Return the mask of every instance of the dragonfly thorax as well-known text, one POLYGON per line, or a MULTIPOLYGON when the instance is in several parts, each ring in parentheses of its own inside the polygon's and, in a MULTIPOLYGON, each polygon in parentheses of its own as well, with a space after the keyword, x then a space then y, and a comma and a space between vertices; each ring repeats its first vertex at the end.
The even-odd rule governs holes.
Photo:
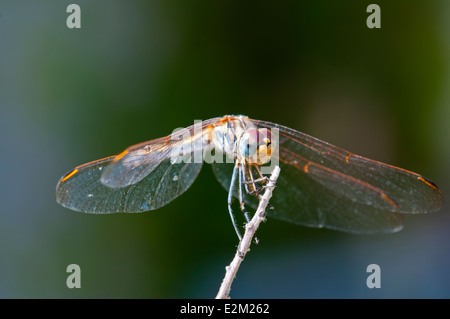
POLYGON ((225 154, 228 158, 237 159, 238 155, 236 150, 236 146, 240 136, 242 136, 248 128, 249 123, 246 122, 246 118, 242 117, 225 117, 225 120, 221 124, 214 127, 213 142, 214 140, 213 146, 216 152, 223 154, 225 154))

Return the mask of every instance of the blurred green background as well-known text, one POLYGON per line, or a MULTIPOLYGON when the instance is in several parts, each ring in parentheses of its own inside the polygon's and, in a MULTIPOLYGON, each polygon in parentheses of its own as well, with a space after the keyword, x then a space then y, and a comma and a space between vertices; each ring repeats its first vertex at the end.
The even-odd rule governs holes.
MULTIPOLYGON (((286 125, 359 154, 423 174, 439 185, 445 197, 449 198, 450 158, 450 3, 446 1, 375 1, 381 8, 381 29, 368 29, 366 7, 374 1, 92 1, 80 0, 82 29, 66 28, 67 6, 74 1, 2 1, 0 8, 0 298, 214 298, 238 242, 227 212, 226 195, 207 164, 189 191, 165 207, 148 213, 94 216, 70 211, 55 203, 55 186, 60 177, 77 165, 121 152, 127 146, 170 134, 175 128, 189 126, 196 120, 237 113, 286 125), (81 267, 81 289, 66 288, 66 267, 74 262, 81 267)), ((389 235, 360 236, 302 227, 270 218, 257 232, 261 244, 252 246, 231 289, 231 298, 450 298, 450 228, 449 207, 446 203, 440 212, 421 216, 407 216, 404 231, 389 235), (366 288, 366 266, 375 263, 381 266, 381 289, 366 288)))

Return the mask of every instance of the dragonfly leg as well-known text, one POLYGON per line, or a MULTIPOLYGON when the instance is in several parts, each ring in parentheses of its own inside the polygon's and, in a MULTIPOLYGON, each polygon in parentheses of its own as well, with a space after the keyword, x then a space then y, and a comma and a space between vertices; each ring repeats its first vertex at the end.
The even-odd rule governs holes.
POLYGON ((269 178, 265 176, 263 176, 263 177, 249 181, 244 181, 244 183, 249 184, 261 182, 267 183, 269 180, 269 178))
POLYGON ((247 180, 245 176, 245 169, 243 166, 243 172, 244 180, 243 182, 245 186, 246 192, 250 195, 252 195, 259 192, 261 188, 257 187, 255 179, 254 179, 251 166, 250 165, 248 169, 250 180, 247 180), (252 185, 253 189, 253 191, 250 191, 249 189, 249 185, 252 185))
MULTIPOLYGON (((261 186, 262 187, 257 187, 256 183, 258 180, 261 181, 267 181, 270 179, 264 176, 263 176, 259 169, 258 165, 257 167, 257 171, 260 176, 261 177, 256 180, 254 179, 251 167, 251 165, 248 170, 250 178, 250 180, 246 180, 245 175, 245 169, 243 165, 242 168, 242 173, 244 177, 243 179, 243 183, 245 187, 247 194, 256 196, 260 199, 263 197, 259 194, 265 187, 265 185, 261 186), (252 186, 254 190, 250 192, 249 185, 253 185, 252 186)), ((269 209, 274 209, 273 204, 272 206, 269 202, 268 205, 269 209)))
MULTIPOLYGON (((266 181, 264 182, 268 182, 270 179, 262 174, 260 169, 259 166, 256 166, 256 169, 260 177, 259 179, 264 180, 266 181)), ((266 185, 262 185, 258 190, 258 191, 257 195, 260 200, 262 196, 259 193, 261 190, 266 188, 266 185)), ((269 209, 274 209, 274 206, 269 203, 268 204, 269 209)))
MULTIPOLYGON (((261 170, 259 166, 256 166, 256 170, 257 170, 259 176, 261 176, 256 180, 264 181, 264 183, 268 183, 270 180, 270 178, 266 176, 264 176, 261 172, 261 170)), ((266 185, 263 185, 262 188, 266 188, 266 185)), ((275 184, 276 186, 276 181, 275 184)))
POLYGON ((242 240, 242 237, 237 226, 236 222, 231 205, 232 205, 233 199, 233 193, 235 185, 236 180, 236 176, 238 172, 238 170, 239 164, 236 164, 234 168, 231 180, 228 196, 228 208, 232 223, 236 233, 240 241, 242 240))
MULTIPOLYGON (((249 186, 243 182, 247 181, 245 179, 245 165, 244 163, 239 166, 239 197, 240 205, 242 212, 243 212, 248 223, 250 222, 250 218, 247 211, 246 212, 245 205, 243 195, 243 189, 242 185, 244 184, 247 192, 249 194, 247 186, 249 186)), ((254 241, 258 245, 259 241, 257 237, 256 238, 255 236, 254 241)))
POLYGON ((245 180, 244 173, 244 164, 240 164, 242 165, 239 165, 239 199, 241 211, 243 212, 246 219, 247 223, 250 222, 250 218, 247 211, 246 212, 245 205, 243 195, 243 190, 242 188, 243 180, 245 180))
POLYGON ((257 189, 253 191, 247 192, 249 195, 255 195, 255 196, 259 195, 259 194, 263 189, 263 187, 258 187, 257 189))
MULTIPOLYGON (((249 170, 250 180, 246 180, 245 177, 243 182, 245 186, 246 190, 246 192, 250 195, 260 196, 259 195, 259 194, 263 189, 263 187, 258 187, 257 184, 259 182, 264 182, 269 179, 268 178, 263 176, 262 178, 254 179, 254 178, 251 167, 249 167, 248 172, 249 170), (249 189, 249 185, 252 185, 253 187, 253 191, 250 191, 249 189)), ((243 175, 245 176, 245 174, 243 171, 243 175)))
MULTIPOLYGON (((246 185, 246 191, 249 195, 253 195, 257 197, 261 200, 262 199, 262 195, 260 193, 262 190, 266 188, 266 186, 264 185, 260 187, 253 191, 250 191, 246 185)), ((270 204, 270 201, 268 204, 269 209, 274 209, 274 206, 270 204)))

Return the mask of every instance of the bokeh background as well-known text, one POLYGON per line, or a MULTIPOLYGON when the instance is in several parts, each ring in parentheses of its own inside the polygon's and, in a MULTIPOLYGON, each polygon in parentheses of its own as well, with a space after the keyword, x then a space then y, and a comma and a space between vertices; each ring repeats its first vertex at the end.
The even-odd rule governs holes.
MULTIPOLYGON (((25 1, 3 0, 0 6, 0 298, 215 298, 226 267, 234 256, 237 240, 226 209, 226 193, 206 164, 192 188, 168 206, 149 213, 94 216, 70 211, 55 203, 55 186, 60 177, 77 165, 120 152, 130 145, 170 134, 174 128, 190 126, 196 120, 236 113, 283 124, 327 141, 361 155, 415 171, 435 181, 448 201, 450 193, 450 3, 446 1, 375 1, 381 8, 381 29, 368 29, 366 8, 372 1, 110 1, 75 1, 81 8, 82 29, 66 28, 67 6, 74 1, 25 1), (74 262, 81 267, 81 289, 66 288, 66 267, 74 262)), ((256 233, 260 241, 247 256, 231 289, 232 298, 450 298, 450 223, 448 203, 438 213, 406 217, 405 228, 399 234, 363 236, 306 228, 270 218, 256 233), (374 263, 381 267, 381 289, 366 288, 366 267, 374 263)))

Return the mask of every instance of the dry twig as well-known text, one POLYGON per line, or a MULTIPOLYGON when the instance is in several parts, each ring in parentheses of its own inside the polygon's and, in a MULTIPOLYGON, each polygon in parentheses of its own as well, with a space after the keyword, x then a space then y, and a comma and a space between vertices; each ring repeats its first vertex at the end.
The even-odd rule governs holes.
POLYGON ((260 223, 265 219, 265 210, 272 195, 275 184, 280 172, 280 168, 277 165, 272 172, 270 179, 266 187, 264 194, 261 198, 256 212, 250 222, 246 224, 246 228, 244 236, 238 246, 235 256, 230 265, 226 267, 226 273, 218 293, 215 299, 228 299, 232 283, 236 275, 238 269, 246 254, 250 250, 250 246, 255 233, 258 228, 260 223))

